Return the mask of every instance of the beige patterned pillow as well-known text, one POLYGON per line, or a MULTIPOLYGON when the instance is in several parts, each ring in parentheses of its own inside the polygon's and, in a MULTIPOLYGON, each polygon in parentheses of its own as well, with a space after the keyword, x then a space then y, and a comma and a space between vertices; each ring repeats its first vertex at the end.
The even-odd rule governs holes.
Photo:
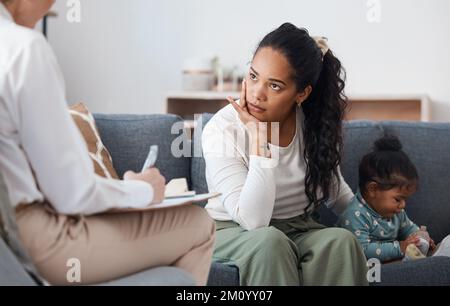
POLYGON ((82 102, 69 106, 69 110, 72 117, 84 138, 87 144, 90 157, 93 162, 96 174, 107 178, 118 179, 118 175, 113 167, 112 159, 108 151, 102 142, 96 126, 94 118, 87 108, 82 102))

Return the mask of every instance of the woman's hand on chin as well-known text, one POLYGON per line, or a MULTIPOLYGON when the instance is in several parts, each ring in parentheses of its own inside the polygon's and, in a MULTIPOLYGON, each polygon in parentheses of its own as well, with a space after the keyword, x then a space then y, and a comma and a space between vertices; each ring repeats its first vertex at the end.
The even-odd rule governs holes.
POLYGON ((240 105, 231 97, 227 97, 227 99, 231 104, 237 112, 239 116, 239 118, 244 125, 248 126, 248 124, 253 124, 258 125, 261 121, 249 113, 247 105, 246 94, 246 83, 245 78, 242 83, 242 87, 240 95, 240 105))
POLYGON ((240 96, 240 105, 231 97, 227 97, 227 99, 231 104, 237 112, 242 123, 245 125, 250 136, 250 155, 257 155, 267 157, 271 156, 269 149, 267 135, 267 123, 261 121, 249 113, 247 105, 246 94, 246 82, 244 79, 240 96))

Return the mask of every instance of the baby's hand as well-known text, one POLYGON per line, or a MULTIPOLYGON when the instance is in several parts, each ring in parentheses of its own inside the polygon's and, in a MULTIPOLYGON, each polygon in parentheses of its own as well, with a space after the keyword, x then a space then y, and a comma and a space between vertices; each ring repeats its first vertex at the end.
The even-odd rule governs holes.
POLYGON ((420 242, 419 237, 415 234, 411 234, 406 240, 398 242, 400 243, 400 248, 403 254, 405 254, 407 246, 410 244, 418 245, 420 242))
POLYGON ((433 251, 436 249, 436 245, 433 239, 430 238, 430 243, 429 241, 430 245, 430 250, 433 251))

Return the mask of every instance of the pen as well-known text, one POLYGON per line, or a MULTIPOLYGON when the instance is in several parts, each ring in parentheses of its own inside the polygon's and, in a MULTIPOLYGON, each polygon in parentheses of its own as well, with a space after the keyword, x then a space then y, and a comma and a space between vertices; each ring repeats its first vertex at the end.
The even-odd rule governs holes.
POLYGON ((155 165, 158 153, 158 146, 156 145, 151 145, 150 148, 148 155, 146 159, 143 167, 141 171, 142 172, 143 172, 147 169, 152 167, 155 165))

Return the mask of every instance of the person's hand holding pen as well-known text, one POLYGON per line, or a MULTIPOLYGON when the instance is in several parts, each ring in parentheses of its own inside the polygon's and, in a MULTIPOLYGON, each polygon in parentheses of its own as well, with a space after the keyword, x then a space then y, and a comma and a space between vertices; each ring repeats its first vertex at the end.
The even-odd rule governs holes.
POLYGON ((127 171, 124 175, 124 180, 140 180, 149 183, 153 188, 154 194, 152 203, 160 203, 164 200, 165 188, 166 181, 157 168, 153 168, 157 157, 157 146, 152 146, 146 160, 142 170, 139 174, 132 171, 127 171))

